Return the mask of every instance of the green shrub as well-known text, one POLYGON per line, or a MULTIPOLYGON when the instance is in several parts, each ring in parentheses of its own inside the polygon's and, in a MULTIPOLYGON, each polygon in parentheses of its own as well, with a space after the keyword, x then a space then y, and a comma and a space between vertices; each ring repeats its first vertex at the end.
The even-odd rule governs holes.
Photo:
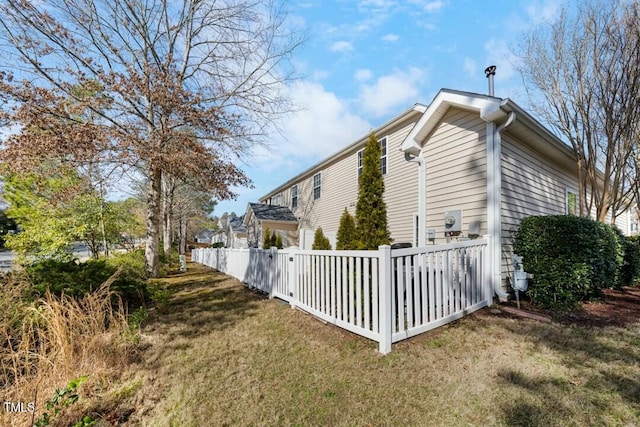
POLYGON ((618 237, 624 253, 623 260, 619 273, 621 286, 628 286, 635 285, 640 275, 640 236, 625 236, 618 232, 618 237))
POLYGON ((159 256, 159 261, 162 266, 171 268, 179 265, 179 255, 176 250, 171 250, 167 251, 161 250, 159 256))
POLYGON ((624 254, 615 230, 610 226, 585 218, 573 216, 532 216, 524 219, 516 235, 514 251, 523 257, 524 269, 534 275, 528 291, 534 301, 545 307, 570 308, 583 301, 600 297, 602 289, 619 285, 621 268, 624 254))
POLYGON ((314 241, 312 245, 312 250, 331 250, 331 245, 329 239, 323 234, 322 228, 318 227, 316 231, 314 237, 314 241))
POLYGON ((271 246, 271 234, 272 236, 270 229, 266 227, 263 232, 263 237, 262 248, 265 249, 269 249, 271 246))
POLYGON ((96 290, 122 266, 122 272, 110 287, 112 291, 119 295, 123 302, 129 306, 140 306, 148 297, 148 292, 145 280, 145 269, 144 254, 138 250, 132 253, 120 254, 108 260, 90 260, 85 262, 44 260, 26 267, 26 272, 31 285, 31 297, 42 297, 48 290, 57 295, 65 294, 72 297, 81 297, 96 290))
POLYGON ((341 217, 337 234, 336 249, 341 250, 357 249, 357 237, 355 220, 346 207, 345 208, 341 217))

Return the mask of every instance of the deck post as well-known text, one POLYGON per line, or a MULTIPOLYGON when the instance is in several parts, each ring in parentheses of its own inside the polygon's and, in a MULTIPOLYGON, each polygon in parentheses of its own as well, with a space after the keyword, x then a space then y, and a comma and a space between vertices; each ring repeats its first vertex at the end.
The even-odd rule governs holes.
POLYGON ((388 245, 379 246, 379 264, 380 268, 379 279, 379 352, 386 355, 391 352, 393 335, 392 326, 392 295, 391 291, 392 283, 391 258, 391 247, 388 245))

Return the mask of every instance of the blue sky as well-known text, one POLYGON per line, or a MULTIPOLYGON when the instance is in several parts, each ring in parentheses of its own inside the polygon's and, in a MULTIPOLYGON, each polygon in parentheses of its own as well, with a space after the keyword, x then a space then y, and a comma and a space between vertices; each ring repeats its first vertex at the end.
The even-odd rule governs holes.
POLYGON ((515 60, 509 49, 517 45, 522 33, 547 19, 553 19, 561 4, 558 0, 505 1, 459 0, 290 0, 291 23, 306 29, 308 38, 292 59, 302 79, 288 88, 290 96, 302 109, 287 119, 283 138, 275 137, 271 143, 271 151, 257 150, 242 167, 254 183, 254 189, 238 188, 238 200, 218 202, 214 215, 234 211, 240 215, 244 213, 248 202, 255 202, 272 189, 354 141, 416 103, 428 104, 441 88, 455 89, 483 93, 488 92, 484 69, 489 65, 496 65, 495 94, 501 98, 510 98, 526 108, 527 101, 520 78, 513 67, 515 60))

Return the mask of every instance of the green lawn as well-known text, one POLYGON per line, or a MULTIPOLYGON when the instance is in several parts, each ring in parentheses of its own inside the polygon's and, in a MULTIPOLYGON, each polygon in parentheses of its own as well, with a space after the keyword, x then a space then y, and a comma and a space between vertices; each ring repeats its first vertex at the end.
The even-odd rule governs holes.
POLYGON ((266 425, 353 425, 357 426, 400 425, 458 426, 463 425, 581 426, 588 425, 640 425, 640 323, 624 327, 592 328, 544 323, 481 312, 426 335, 394 345, 391 355, 380 356, 375 343, 324 323, 278 300, 269 300, 244 288, 235 280, 192 263, 188 273, 169 278, 170 296, 167 307, 152 314, 144 331, 143 342, 149 344, 121 387, 136 385, 136 393, 128 399, 136 409, 126 425, 171 426, 266 425))

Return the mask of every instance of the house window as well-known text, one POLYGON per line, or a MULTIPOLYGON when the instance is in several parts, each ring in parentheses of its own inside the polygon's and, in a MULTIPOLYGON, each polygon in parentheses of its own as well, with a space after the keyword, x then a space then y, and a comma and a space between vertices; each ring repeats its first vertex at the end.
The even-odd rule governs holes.
MULTIPOLYGON (((381 151, 380 164, 382 175, 387 175, 387 138, 385 137, 380 140, 381 151)), ((358 176, 360 176, 362 172, 363 164, 363 154, 364 150, 357 151, 357 164, 358 176)))
POLYGON ((577 215, 578 213, 577 207, 578 205, 578 201, 577 192, 573 190, 567 189, 566 190, 566 209, 565 213, 568 215, 577 215))
POLYGON ((292 209, 295 209, 297 207, 298 201, 298 187, 297 185, 293 185, 291 188, 291 205, 292 209))
POLYGON ((313 176, 313 190, 314 200, 320 199, 321 195, 321 173, 319 173, 313 176))
POLYGON ((381 169, 382 175, 386 175, 387 171, 387 138, 385 137, 380 140, 381 150, 381 160, 380 158, 381 169))
POLYGON ((281 195, 277 195, 272 198, 271 205, 276 206, 280 206, 281 202, 281 195))

